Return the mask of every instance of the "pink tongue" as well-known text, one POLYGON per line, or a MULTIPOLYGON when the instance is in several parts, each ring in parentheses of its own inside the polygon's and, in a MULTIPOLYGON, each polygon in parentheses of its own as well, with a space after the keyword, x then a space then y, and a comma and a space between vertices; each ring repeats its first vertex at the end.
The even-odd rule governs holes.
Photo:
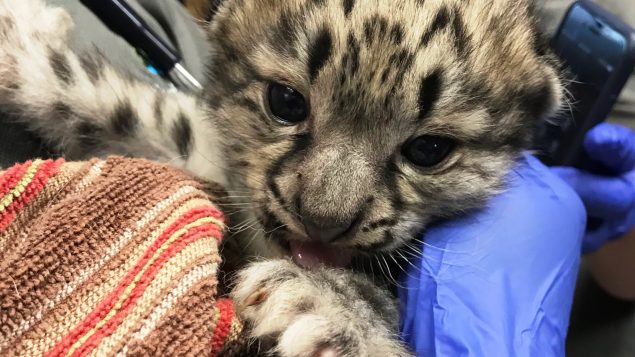
POLYGON ((341 248, 329 246, 317 243, 291 241, 290 244, 291 252, 294 262, 300 266, 307 268, 311 268, 320 265, 343 268, 349 265, 352 259, 351 255, 341 248))

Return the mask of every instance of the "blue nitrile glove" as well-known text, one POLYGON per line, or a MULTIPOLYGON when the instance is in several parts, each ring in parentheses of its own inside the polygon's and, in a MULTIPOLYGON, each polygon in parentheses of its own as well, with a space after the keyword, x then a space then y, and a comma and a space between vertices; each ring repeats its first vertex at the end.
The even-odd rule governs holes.
POLYGON ((532 156, 526 155, 510 175, 509 189, 491 200, 487 208, 463 218, 446 222, 430 228, 424 238, 423 258, 415 260, 403 280, 405 286, 400 290, 403 339, 422 357, 443 356, 457 357, 464 356, 508 356, 523 357, 564 356, 566 335, 580 257, 580 247, 586 224, 586 213, 580 199, 570 187, 532 156))
POLYGON ((584 145, 590 158, 602 164, 614 176, 607 176, 597 175, 567 167, 552 169, 579 194, 585 204, 590 220, 589 228, 583 242, 583 252, 588 253, 598 249, 609 240, 620 237, 635 228, 635 131, 618 125, 604 123, 597 126, 587 134, 584 145))

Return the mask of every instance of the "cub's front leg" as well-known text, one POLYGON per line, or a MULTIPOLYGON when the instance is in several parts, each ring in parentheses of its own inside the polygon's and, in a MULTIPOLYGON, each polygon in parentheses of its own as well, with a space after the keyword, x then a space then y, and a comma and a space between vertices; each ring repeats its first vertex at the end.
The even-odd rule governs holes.
POLYGON ((232 295, 237 310, 253 337, 262 342, 264 348, 271 348, 271 352, 284 357, 321 356, 327 357, 362 356, 411 356, 399 341, 397 335, 397 322, 398 318, 396 302, 389 294, 368 281, 364 276, 342 270, 323 268, 307 271, 287 260, 270 260, 252 264, 239 273, 232 295))

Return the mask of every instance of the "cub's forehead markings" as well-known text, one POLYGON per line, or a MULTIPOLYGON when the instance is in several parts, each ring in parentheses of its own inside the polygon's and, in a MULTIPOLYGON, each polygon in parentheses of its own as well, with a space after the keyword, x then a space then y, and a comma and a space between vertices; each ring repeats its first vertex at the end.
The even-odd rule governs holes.
POLYGON ((349 17, 355 5, 355 0, 343 0, 343 5, 345 17, 349 17))
POLYGON ((386 17, 376 13, 364 21, 364 37, 367 47, 371 47, 377 41, 379 41, 388 35, 388 20, 386 17))
POLYGON ((427 46, 435 35, 447 28, 450 22, 450 14, 448 8, 443 5, 434 17, 431 25, 423 34, 420 41, 420 47, 424 47, 427 46))
POLYGON ((310 5, 317 6, 324 6, 326 1, 327 0, 311 0, 309 1, 310 5))
POLYGON ((434 37, 445 30, 450 28, 454 37, 454 44, 460 54, 464 54, 469 45, 470 37, 468 33, 467 27, 463 19, 461 18, 460 11, 456 8, 452 10, 446 6, 442 6, 435 15, 430 26, 424 32, 420 40, 419 45, 420 48, 427 47, 434 37))
POLYGON ((461 17, 457 9, 453 17, 452 24, 452 28, 454 33, 455 39, 455 46, 460 54, 464 54, 468 48, 470 44, 470 37, 471 37, 468 33, 467 27, 465 23, 461 17))
POLYGON ((351 75, 355 75, 359 69, 360 61, 360 45, 352 31, 348 33, 347 41, 348 51, 345 51, 342 58, 342 69, 343 67, 341 78, 343 78, 342 83, 346 81, 346 72, 349 71, 351 75))
POLYGON ((441 70, 436 69, 431 73, 423 77, 420 85, 418 98, 419 112, 419 119, 422 120, 428 117, 432 110, 433 110, 441 95, 443 80, 441 70))
POLYGON ((297 39, 297 18, 287 11, 283 11, 278 19, 275 30, 271 39, 272 45, 274 49, 282 53, 284 53, 296 58, 298 57, 298 51, 296 47, 297 39))
POLYGON ((309 56, 308 70, 311 82, 314 82, 320 72, 330 59, 333 51, 333 39, 330 30, 324 25, 319 31, 312 45, 309 56))
POLYGON ((394 44, 398 45, 402 43, 404 36, 404 29, 402 24, 400 23, 394 23, 390 34, 391 38, 394 43, 394 44))

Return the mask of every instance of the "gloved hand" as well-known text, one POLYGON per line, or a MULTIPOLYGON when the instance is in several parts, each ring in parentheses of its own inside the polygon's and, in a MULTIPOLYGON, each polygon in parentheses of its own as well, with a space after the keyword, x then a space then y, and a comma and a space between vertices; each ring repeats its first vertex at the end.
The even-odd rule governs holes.
POLYGON ((579 263, 582 237, 585 231, 586 215, 583 204, 573 190, 536 159, 526 155, 510 175, 508 191, 492 199, 488 207, 463 218, 446 222, 430 228, 424 238, 423 258, 416 259, 408 269, 400 291, 403 339, 421 356, 517 356, 564 356, 565 340, 579 263))
POLYGON ((599 124, 587 134, 584 144, 587 153, 591 159, 601 164, 614 175, 610 176, 594 174, 567 167, 556 168, 552 169, 573 188, 583 200, 590 218, 587 233, 584 239, 582 248, 584 253, 592 252, 598 249, 609 240, 620 237, 635 228, 635 132, 630 129, 614 124, 599 124))

